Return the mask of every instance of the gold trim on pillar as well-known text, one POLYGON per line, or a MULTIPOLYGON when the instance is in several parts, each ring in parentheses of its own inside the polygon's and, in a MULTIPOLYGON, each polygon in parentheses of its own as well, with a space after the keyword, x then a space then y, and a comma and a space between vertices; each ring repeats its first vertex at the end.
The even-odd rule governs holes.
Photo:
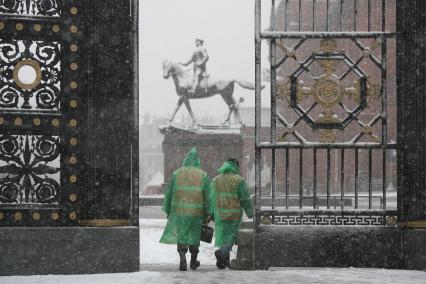
POLYGON ((411 221, 403 222, 402 225, 403 228, 412 229, 426 229, 426 220, 421 220, 423 221, 411 221))
POLYGON ((70 12, 72 15, 76 15, 78 13, 78 9, 76 7, 72 7, 70 10, 70 12))
POLYGON ((270 225, 274 222, 272 222, 272 218, 269 216, 263 216, 261 219, 261 224, 264 225, 270 225))
POLYGON ((80 220, 79 222, 81 226, 90 227, 115 227, 126 226, 130 226, 130 220, 124 219, 93 219, 89 220, 80 220))
POLYGON ((58 25, 53 25, 52 28, 53 32, 57 33, 58 32, 60 31, 60 26, 58 25))

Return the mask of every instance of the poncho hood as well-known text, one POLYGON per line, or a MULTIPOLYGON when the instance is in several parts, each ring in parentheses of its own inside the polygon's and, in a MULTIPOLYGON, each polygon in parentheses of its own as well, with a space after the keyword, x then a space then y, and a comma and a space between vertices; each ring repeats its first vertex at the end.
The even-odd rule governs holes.
POLYGON ((200 168, 200 161, 196 148, 192 148, 190 152, 189 151, 183 162, 183 166, 200 168))
POLYGON ((227 173, 236 174, 240 174, 240 170, 237 164, 231 161, 226 161, 218 170, 219 173, 223 174, 227 173))

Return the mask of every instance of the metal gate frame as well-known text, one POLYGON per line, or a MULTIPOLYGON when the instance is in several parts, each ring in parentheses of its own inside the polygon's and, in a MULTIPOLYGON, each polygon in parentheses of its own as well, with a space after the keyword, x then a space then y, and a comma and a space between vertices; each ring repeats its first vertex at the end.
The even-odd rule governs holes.
POLYGON ((1 247, 0 275, 24 275, 133 272, 140 269, 138 198, 138 156, 138 121, 138 1, 92 0, 9 0, 0 2, 0 236, 1 247), (37 84, 20 87, 13 75, 23 63, 32 65, 38 73, 37 84), (47 194, 53 183, 59 192, 53 196, 47 194), (55 94, 49 97, 47 89, 55 89, 52 84, 56 86, 55 94), (28 95, 33 95, 30 104, 23 104, 28 95), (5 97, 3 90, 5 86, 12 90, 5 97), (3 106, 9 101, 13 102, 10 107, 3 106), (18 96, 10 95, 17 89, 18 96), (40 90, 44 91, 41 97, 37 95, 40 90), (16 40, 26 41, 16 45, 16 40), (55 56, 52 63, 47 59, 55 56), (16 99, 20 100, 16 107, 16 99))
MULTIPOLYGON (((386 15, 382 13, 382 31, 372 31, 370 22, 371 16, 371 9, 370 0, 368 0, 368 31, 343 31, 342 24, 340 26, 341 30, 337 32, 329 31, 329 0, 327 0, 327 31, 315 31, 315 15, 313 25, 314 31, 307 32, 303 31, 291 32, 286 31, 277 31, 275 25, 275 0, 272 0, 271 31, 261 31, 261 0, 255 0, 255 77, 256 81, 255 116, 255 220, 255 235, 259 226, 274 224, 277 217, 282 216, 301 216, 295 224, 303 225, 303 216, 310 215, 317 219, 319 215, 343 217, 340 221, 312 222, 316 225, 322 224, 327 225, 363 225, 363 218, 357 219, 358 217, 379 216, 378 219, 367 222, 366 225, 379 225, 398 226, 400 207, 399 201, 397 206, 398 210, 386 210, 386 166, 387 162, 386 155, 383 155, 383 191, 384 203, 382 209, 372 210, 372 150, 381 149, 385 154, 388 149, 397 150, 397 143, 389 143, 387 136, 387 67, 386 57, 387 39, 396 37, 396 33, 386 31, 386 15), (276 69, 286 58, 282 59, 277 65, 277 39, 300 39, 302 43, 307 39, 344 39, 351 39, 356 43, 358 38, 381 39, 381 62, 376 62, 382 70, 380 92, 382 100, 382 112, 376 119, 382 123, 382 132, 381 143, 358 143, 354 144, 344 143, 313 143, 309 142, 295 143, 277 142, 277 121, 284 123, 277 111, 277 88, 276 69), (314 155, 314 171, 316 171, 317 149, 327 150, 327 210, 318 210, 315 205, 313 209, 306 210, 302 204, 303 194, 302 187, 300 191, 299 210, 288 210, 288 179, 286 191, 286 210, 275 210, 276 176, 276 153, 277 149, 283 149, 288 153, 289 149, 300 149, 300 166, 303 162, 302 149, 313 149, 314 155), (330 171, 330 152, 333 148, 340 150, 342 163, 344 159, 345 150, 351 149, 355 151, 356 159, 355 188, 358 181, 358 150, 363 149, 368 150, 369 162, 369 209, 365 210, 361 209, 356 205, 354 210, 345 210, 344 205, 344 192, 343 183, 341 183, 341 210, 332 210, 329 205, 330 195, 329 177, 330 171), (270 141, 261 141, 261 79, 262 75, 261 64, 261 44, 263 39, 270 40, 271 118, 270 141), (272 210, 266 210, 261 208, 262 193, 261 172, 262 150, 271 150, 272 154, 271 194, 272 210), (349 217, 356 218, 348 221, 349 217)), ((382 0, 382 11, 386 11, 386 0, 382 0)), ((314 173, 314 195, 316 192, 316 173, 314 173)), ((291 90, 292 94, 297 92, 296 87, 292 86, 291 90)), ((315 4, 316 0, 312 0, 315 14, 315 4)), ((356 17, 354 17, 354 27, 356 27, 356 17)), ((289 161, 286 155, 287 170, 289 161)), ((361 44, 359 48, 368 49, 361 44)), ((301 7, 301 0, 299 0, 299 11, 301 7)), ((299 14, 299 30, 301 15, 299 14)), ((355 66, 360 62, 352 62, 355 66)), ((358 0, 353 0, 356 6, 358 0)), ((302 173, 299 180, 303 180, 302 173)), ((329 128, 323 124, 324 129, 329 128)), ((294 48, 295 51, 301 44, 294 48)), ((291 224, 291 221, 283 223, 291 224)))
POLYGON ((138 4, 136 0, 129 1, 37 0, 13 0, 0 3, 0 215, 0 227, 121 226, 138 226, 138 85, 137 40, 138 4), (16 79, 17 68, 31 64, 37 72, 36 85, 26 85, 16 79), (55 194, 48 195, 49 190, 55 194))

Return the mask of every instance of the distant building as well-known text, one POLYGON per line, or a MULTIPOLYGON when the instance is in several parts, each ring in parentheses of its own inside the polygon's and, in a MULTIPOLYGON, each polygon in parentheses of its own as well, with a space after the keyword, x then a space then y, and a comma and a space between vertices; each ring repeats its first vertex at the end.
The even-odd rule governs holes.
POLYGON ((144 192, 144 190, 147 185, 158 172, 163 173, 163 157, 162 148, 163 136, 158 130, 160 125, 166 124, 167 120, 166 118, 157 118, 149 114, 145 114, 142 121, 140 123, 140 168, 139 166, 140 173, 140 192, 144 192))
POLYGON ((162 192, 162 188, 164 181, 164 177, 163 173, 159 171, 159 172, 156 173, 148 183, 144 186, 143 191, 140 192, 140 196, 147 195, 154 195, 161 194, 162 192))

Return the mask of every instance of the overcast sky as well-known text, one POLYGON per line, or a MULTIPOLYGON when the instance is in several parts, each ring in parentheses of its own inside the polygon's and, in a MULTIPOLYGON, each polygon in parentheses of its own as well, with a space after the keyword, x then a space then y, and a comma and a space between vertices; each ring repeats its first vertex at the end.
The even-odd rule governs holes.
MULTIPOLYGON (((177 62, 187 60, 191 55, 194 48, 194 38, 199 37, 205 40, 205 45, 210 57, 207 67, 209 74, 219 75, 224 78, 235 78, 247 80, 254 82, 254 0, 140 0, 140 98, 141 118, 144 112, 149 112, 158 116, 169 115, 173 110, 177 102, 177 98, 172 79, 166 80, 162 78, 162 61, 166 59, 177 62)), ((219 96, 209 99, 190 101, 197 116, 208 116, 223 117, 227 109, 226 105, 219 96)), ((243 97, 245 101, 244 106, 254 106, 254 92, 237 87, 235 93, 235 98, 243 97)), ((263 1, 264 26, 268 26, 270 6, 266 5, 269 1, 263 1)), ((177 117, 180 117, 182 112, 186 115, 186 109, 182 108, 177 117)))

